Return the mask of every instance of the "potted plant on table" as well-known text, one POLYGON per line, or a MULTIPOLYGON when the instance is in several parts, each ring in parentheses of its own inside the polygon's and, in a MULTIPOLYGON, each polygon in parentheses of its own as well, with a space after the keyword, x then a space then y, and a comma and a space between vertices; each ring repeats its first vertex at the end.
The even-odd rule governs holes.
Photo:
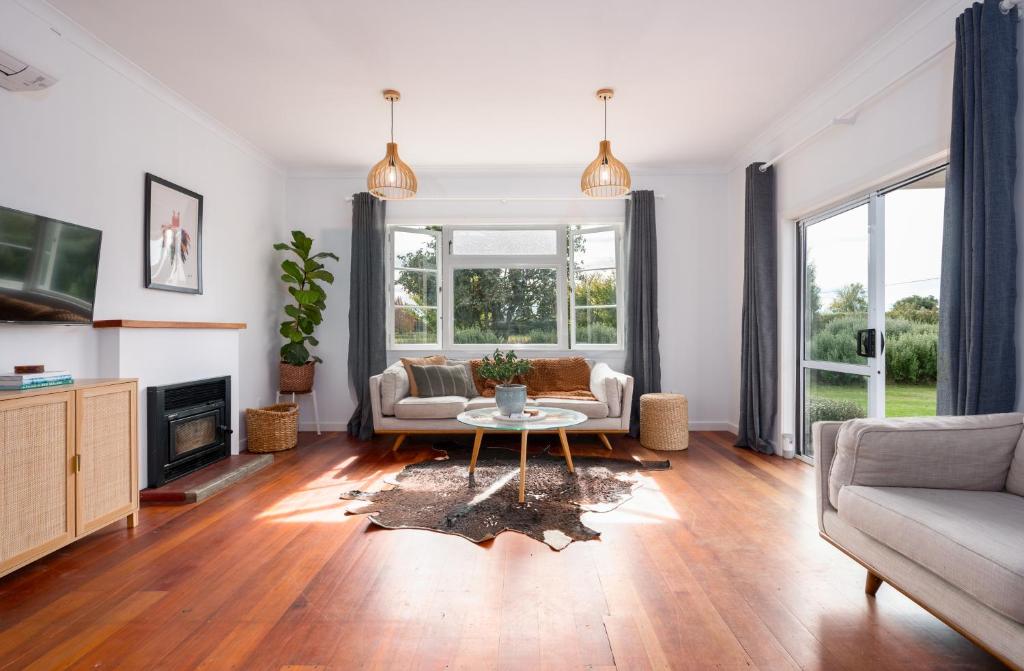
POLYGON ((318 342, 313 333, 322 320, 322 314, 326 306, 326 294, 321 284, 332 284, 335 276, 326 269, 321 260, 329 258, 338 261, 338 256, 330 252, 311 253, 313 240, 301 231, 292 231, 292 241, 288 243, 275 243, 274 250, 291 252, 296 258, 289 258, 280 263, 283 271, 281 279, 288 284, 288 291, 295 303, 283 307, 288 319, 280 324, 280 332, 288 341, 280 348, 280 391, 291 393, 306 393, 312 390, 316 363, 322 362, 321 358, 310 354, 306 344, 317 346, 318 342))
POLYGON ((495 401, 500 413, 504 416, 521 415, 524 411, 527 399, 527 385, 514 383, 517 378, 527 373, 531 368, 531 363, 527 360, 519 359, 515 351, 501 352, 497 348, 492 356, 484 356, 478 369, 478 373, 482 378, 496 382, 495 391, 495 401))

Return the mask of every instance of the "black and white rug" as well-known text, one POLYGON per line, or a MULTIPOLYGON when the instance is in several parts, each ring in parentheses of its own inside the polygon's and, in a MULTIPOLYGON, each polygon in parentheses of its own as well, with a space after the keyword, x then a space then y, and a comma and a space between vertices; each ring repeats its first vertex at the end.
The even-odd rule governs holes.
POLYGON ((342 499, 357 501, 346 510, 350 514, 368 514, 372 524, 389 529, 426 529, 460 536, 477 543, 489 540, 504 531, 517 531, 547 544, 555 550, 561 550, 574 541, 596 539, 600 533, 583 524, 580 517, 583 512, 606 512, 614 509, 630 498, 634 489, 642 485, 645 472, 670 469, 669 461, 644 461, 582 456, 574 456, 575 475, 569 474, 563 457, 546 452, 528 456, 526 480, 526 503, 518 504, 519 472, 518 450, 499 448, 482 448, 473 478, 468 475, 470 449, 446 442, 442 447, 447 456, 408 465, 382 490, 373 492, 352 491, 342 495, 342 499))

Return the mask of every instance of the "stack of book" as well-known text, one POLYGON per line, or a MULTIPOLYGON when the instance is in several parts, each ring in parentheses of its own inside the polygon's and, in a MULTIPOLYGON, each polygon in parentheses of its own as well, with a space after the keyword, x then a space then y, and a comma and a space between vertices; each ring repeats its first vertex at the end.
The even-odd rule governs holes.
POLYGON ((47 371, 39 373, 0 375, 0 390, 22 390, 68 384, 74 382, 69 371, 47 371))

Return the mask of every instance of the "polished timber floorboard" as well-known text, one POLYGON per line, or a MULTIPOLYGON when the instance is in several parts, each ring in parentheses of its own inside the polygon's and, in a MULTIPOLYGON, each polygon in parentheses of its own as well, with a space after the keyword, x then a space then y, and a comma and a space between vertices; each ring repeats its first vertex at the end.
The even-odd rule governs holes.
MULTIPOLYGON (((731 447, 729 433, 692 433, 689 452, 670 454, 674 469, 651 474, 651 484, 613 513, 588 515, 586 522, 603 533, 599 541, 574 543, 561 553, 511 532, 483 545, 427 531, 370 529, 365 518, 343 516, 340 491, 373 488, 404 464, 431 457, 428 441, 410 439, 396 456, 389 455, 390 438, 363 445, 338 434, 303 435, 302 446, 243 482, 195 506, 144 506, 137 529, 117 524, 0 580, 0 669, 498 669, 977 669, 1000 668, 996 661, 886 585, 874 600, 863 593, 864 570, 816 536, 812 469, 802 462, 768 458, 731 447)), ((614 453, 661 459, 628 439, 617 439, 614 453)), ((574 438, 575 453, 606 454, 596 441, 574 438)), ((530 442, 541 448, 550 438, 538 436, 530 442)))

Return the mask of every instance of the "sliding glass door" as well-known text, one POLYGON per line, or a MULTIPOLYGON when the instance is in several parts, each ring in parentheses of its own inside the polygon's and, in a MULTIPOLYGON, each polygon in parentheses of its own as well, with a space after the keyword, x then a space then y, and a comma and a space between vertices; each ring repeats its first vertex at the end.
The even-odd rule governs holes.
POLYGON ((941 246, 944 169, 938 169, 874 193, 799 224, 799 288, 798 454, 813 458, 810 426, 816 421, 843 420, 860 417, 919 416, 935 413, 935 376, 937 357, 938 283, 941 246))

